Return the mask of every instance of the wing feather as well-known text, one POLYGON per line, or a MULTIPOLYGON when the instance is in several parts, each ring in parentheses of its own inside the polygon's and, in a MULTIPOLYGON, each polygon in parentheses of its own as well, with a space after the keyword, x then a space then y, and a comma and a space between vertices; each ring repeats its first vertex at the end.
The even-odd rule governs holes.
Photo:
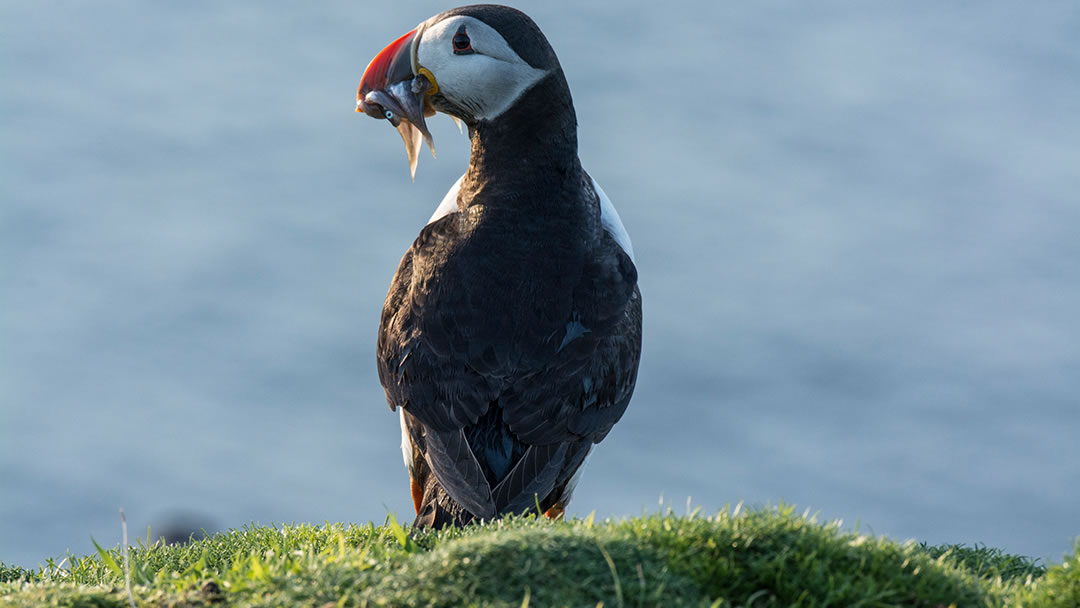
POLYGON ((641 300, 634 263, 608 217, 596 228, 601 240, 592 253, 575 257, 554 247, 551 256, 565 256, 552 264, 529 272, 554 273, 535 278, 545 289, 531 293, 510 277, 486 271, 484 263, 457 263, 472 256, 498 256, 479 240, 467 235, 474 217, 466 210, 436 218, 424 228, 402 260, 384 305, 377 350, 379 373, 391 408, 404 407, 414 443, 444 491, 476 517, 489 518, 504 512, 521 512, 568 484, 593 444, 602 440, 625 411, 635 386, 641 342, 641 300), (502 478, 489 478, 493 470, 478 460, 479 448, 470 445, 466 431, 492 408, 497 407, 520 457, 502 478), (502 314, 514 308, 517 316, 502 314))
POLYGON ((541 446, 531 446, 510 472, 495 488, 493 492, 494 501, 500 513, 520 513, 531 509, 551 493, 565 463, 568 444, 566 442, 541 446))
POLYGON ((471 450, 462 431, 442 432, 428 429, 425 436, 426 451, 424 456, 439 482, 450 496, 474 515, 481 518, 492 519, 496 513, 495 504, 490 487, 474 454, 471 450))

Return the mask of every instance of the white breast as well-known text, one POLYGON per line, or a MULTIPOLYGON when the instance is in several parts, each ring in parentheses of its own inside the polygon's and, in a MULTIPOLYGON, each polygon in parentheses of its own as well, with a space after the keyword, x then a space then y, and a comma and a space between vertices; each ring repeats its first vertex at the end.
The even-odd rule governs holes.
POLYGON ((408 430, 405 419, 403 407, 399 406, 398 408, 399 412, 401 432, 401 449, 404 463, 407 469, 411 471, 412 465, 411 461, 412 457, 412 448, 408 430))
POLYGON ((426 224, 430 224, 446 216, 451 213, 458 211, 457 199, 464 176, 464 175, 456 181, 441 201, 426 224))
POLYGON ((631 240, 614 206, 611 201, 595 179, 591 177, 593 187, 597 194, 600 200, 601 210, 601 222, 603 227, 614 239, 617 243, 630 258, 635 262, 631 240))

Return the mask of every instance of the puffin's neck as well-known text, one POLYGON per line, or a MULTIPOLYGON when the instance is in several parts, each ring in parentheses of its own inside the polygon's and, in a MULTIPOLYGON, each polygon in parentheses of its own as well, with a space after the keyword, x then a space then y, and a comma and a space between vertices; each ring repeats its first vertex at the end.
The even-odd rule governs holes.
MULTIPOLYGON (((498 190, 511 187, 520 192, 527 191, 538 193, 575 186, 581 183, 581 168, 577 153, 577 124, 571 96, 561 68, 556 68, 519 98, 510 108, 493 120, 482 120, 470 126, 471 156, 462 189, 471 192, 479 192, 493 185, 498 190)), ((492 197, 484 197, 484 205, 498 204, 496 200, 485 200, 492 197)), ((562 197, 536 197, 540 199, 562 200, 562 197)))

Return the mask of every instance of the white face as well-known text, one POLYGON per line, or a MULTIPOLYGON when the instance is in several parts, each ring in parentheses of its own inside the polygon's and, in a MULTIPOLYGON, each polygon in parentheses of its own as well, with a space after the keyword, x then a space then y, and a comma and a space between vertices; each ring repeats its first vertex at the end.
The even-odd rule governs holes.
POLYGON ((532 67, 518 56, 501 35, 489 26, 475 18, 459 15, 423 26, 414 56, 415 60, 414 71, 421 67, 427 69, 434 75, 440 93, 474 119, 492 119, 503 113, 527 90, 543 77, 547 72, 532 67))

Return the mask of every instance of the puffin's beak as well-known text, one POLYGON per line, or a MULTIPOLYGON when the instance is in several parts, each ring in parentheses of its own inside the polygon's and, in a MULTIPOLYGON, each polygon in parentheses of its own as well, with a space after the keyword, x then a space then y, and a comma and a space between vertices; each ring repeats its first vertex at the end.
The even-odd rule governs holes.
POLYGON ((434 156, 435 152, 432 137, 426 125, 425 117, 433 114, 428 97, 438 89, 428 69, 421 69, 419 75, 414 67, 415 46, 418 42, 418 31, 414 29, 399 38, 385 48, 369 63, 362 77, 357 94, 357 111, 379 119, 387 119, 396 127, 404 142, 409 162, 411 174, 415 178, 418 151, 421 146, 421 140, 426 141, 434 156))

